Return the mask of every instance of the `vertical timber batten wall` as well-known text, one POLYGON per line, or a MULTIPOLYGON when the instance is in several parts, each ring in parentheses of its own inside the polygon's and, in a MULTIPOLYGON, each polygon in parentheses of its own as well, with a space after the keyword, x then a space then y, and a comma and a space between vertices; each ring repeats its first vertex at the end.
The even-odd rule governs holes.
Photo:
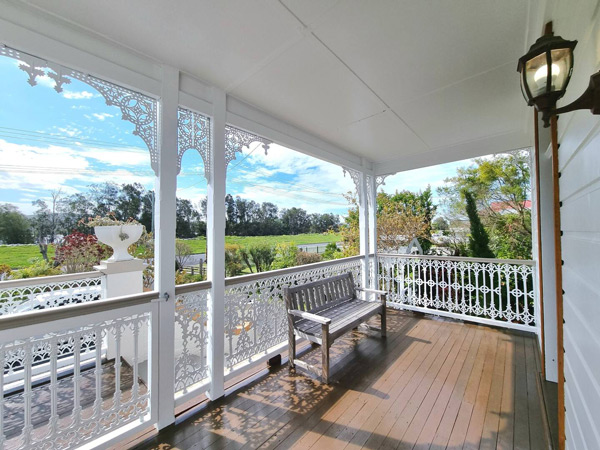
MULTIPOLYGON (((562 260, 564 375, 565 448, 574 450, 600 448, 600 330, 598 323, 600 311, 600 118, 585 110, 566 114, 558 118, 558 140, 560 147, 558 154, 562 260)), ((564 99, 559 102, 559 106, 568 104, 584 92, 589 82, 589 77, 600 69, 600 3, 592 0, 583 0, 579 2, 556 2, 546 15, 553 21, 555 33, 567 39, 577 39, 579 43, 575 50, 573 75, 564 99)))

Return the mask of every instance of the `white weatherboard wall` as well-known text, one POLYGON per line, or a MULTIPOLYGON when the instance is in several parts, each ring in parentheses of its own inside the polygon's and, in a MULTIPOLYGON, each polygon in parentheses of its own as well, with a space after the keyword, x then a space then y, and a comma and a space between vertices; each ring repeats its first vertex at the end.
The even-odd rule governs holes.
MULTIPOLYGON (((600 169, 600 116, 594 116, 588 110, 562 115, 558 122, 559 144, 560 196, 562 204, 561 213, 564 303, 565 419, 566 448, 574 450, 600 449, 600 169)), ((573 76, 566 95, 560 104, 567 104, 583 93, 589 82, 589 76, 600 69, 600 3, 596 0, 584 0, 576 2, 556 2, 547 12, 547 18, 553 21, 555 33, 566 39, 577 39, 579 42, 575 50, 573 76)))

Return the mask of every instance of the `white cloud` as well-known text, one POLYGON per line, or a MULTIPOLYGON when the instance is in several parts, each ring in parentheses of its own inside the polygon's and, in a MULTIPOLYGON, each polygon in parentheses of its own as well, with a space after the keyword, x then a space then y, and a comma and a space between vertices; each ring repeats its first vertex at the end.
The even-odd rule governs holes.
POLYGON ((132 148, 82 148, 77 152, 84 157, 93 159, 99 162, 113 166, 124 166, 137 167, 141 169, 149 170, 150 164, 150 156, 148 150, 131 147, 132 148))
POLYGON ((77 128, 69 125, 70 126, 62 127, 58 127, 57 130, 69 136, 70 137, 76 137, 81 135, 81 131, 77 128))
POLYGON ((115 116, 113 114, 105 113, 92 113, 92 116, 101 121, 103 121, 107 118, 111 118, 115 116))
POLYGON ((0 138, 0 178, 3 182, 0 186, 0 201, 5 202, 16 203, 17 198, 7 198, 7 191, 17 191, 21 194, 19 198, 20 205, 27 198, 40 198, 52 190, 61 189, 67 195, 78 191, 73 185, 86 185, 108 181, 119 183, 138 183, 151 188, 154 178, 149 166, 149 156, 146 152, 129 149, 125 152, 120 149, 73 148, 51 145, 44 147, 10 143, 0 138), (96 166, 94 162, 113 166, 116 170, 107 170, 96 166), (127 165, 130 169, 122 168, 127 165))
POLYGON ((67 99, 77 100, 88 99, 92 98, 96 95, 92 93, 84 90, 85 91, 72 91, 64 89, 62 93, 62 96, 67 99))
POLYGON ((238 156, 239 161, 236 169, 236 161, 231 163, 228 178, 228 192, 234 195, 239 195, 245 198, 260 202, 268 201, 276 204, 282 208, 300 207, 310 212, 327 212, 344 213, 347 209, 347 202, 343 196, 346 192, 354 190, 354 185, 349 176, 344 177, 341 167, 314 158, 277 145, 273 143, 266 157, 260 148, 251 153, 242 161, 243 156, 238 156))

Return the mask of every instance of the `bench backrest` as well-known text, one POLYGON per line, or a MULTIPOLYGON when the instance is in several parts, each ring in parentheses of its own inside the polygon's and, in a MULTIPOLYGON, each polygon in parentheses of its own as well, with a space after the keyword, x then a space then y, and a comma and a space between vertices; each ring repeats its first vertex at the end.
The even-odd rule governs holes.
POLYGON ((284 288, 284 293, 287 309, 293 309, 310 312, 315 312, 333 305, 333 304, 355 298, 355 287, 352 274, 351 272, 300 285, 284 288))

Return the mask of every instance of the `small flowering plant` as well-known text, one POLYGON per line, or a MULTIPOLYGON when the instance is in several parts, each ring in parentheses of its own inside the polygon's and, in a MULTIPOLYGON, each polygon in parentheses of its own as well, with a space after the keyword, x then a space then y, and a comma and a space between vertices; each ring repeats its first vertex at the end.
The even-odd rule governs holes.
MULTIPOLYGON (((88 217, 87 222, 84 218, 79 222, 90 227, 113 226, 136 225, 141 225, 138 221, 132 218, 129 218, 125 221, 117 219, 114 212, 110 212, 105 216, 88 217)), ((122 227, 118 237, 123 241, 129 238, 129 235, 123 231, 122 227)))

